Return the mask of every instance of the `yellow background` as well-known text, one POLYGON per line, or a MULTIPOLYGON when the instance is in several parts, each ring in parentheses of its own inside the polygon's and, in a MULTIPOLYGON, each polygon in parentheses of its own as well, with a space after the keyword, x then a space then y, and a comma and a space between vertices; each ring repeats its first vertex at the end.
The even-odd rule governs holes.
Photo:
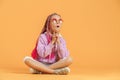
POLYGON ((73 64, 69 67, 71 67, 73 73, 80 73, 83 69, 87 70, 91 69, 98 70, 104 69, 102 70, 109 70, 109 69, 117 71, 120 70, 120 1, 118 0, 0 0, 0 69, 18 70, 20 71, 29 69, 28 68, 23 62, 23 60, 24 56, 29 55, 30 57, 30 54, 35 45, 37 37, 41 31, 41 30, 48 15, 55 12, 61 15, 64 21, 61 32, 67 43, 67 46, 70 51, 70 53, 73 58, 73 64))

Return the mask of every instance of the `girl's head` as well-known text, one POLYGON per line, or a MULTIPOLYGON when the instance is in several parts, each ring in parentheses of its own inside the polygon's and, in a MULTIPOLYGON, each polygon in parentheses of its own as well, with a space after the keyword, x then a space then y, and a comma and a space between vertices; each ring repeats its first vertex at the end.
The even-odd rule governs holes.
POLYGON ((54 14, 49 15, 46 20, 45 24, 42 30, 41 34, 47 31, 49 31, 50 33, 57 32, 55 33, 59 32, 62 25, 62 21, 63 22, 60 15, 56 13, 52 13, 54 14))

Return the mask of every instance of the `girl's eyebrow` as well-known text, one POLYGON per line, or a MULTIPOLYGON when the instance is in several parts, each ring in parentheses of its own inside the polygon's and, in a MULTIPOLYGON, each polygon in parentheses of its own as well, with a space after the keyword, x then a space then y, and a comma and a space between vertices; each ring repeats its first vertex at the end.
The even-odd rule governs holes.
POLYGON ((57 19, 53 18, 52 21, 54 20, 57 21, 57 19))
POLYGON ((59 21, 64 21, 61 19, 59 19, 59 21))
POLYGON ((58 20, 55 18, 51 19, 54 20, 58 20))
MULTIPOLYGON (((53 20, 57 21, 57 20, 58 19, 54 18, 50 20, 55 21, 53 20)), ((58 21, 62 21, 62 22, 64 21, 60 18, 58 21)))

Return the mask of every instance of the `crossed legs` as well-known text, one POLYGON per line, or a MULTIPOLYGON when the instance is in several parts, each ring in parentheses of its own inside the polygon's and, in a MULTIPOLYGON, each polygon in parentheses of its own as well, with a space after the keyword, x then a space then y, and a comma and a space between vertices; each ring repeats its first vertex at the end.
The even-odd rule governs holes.
POLYGON ((25 64, 32 68, 42 72, 47 73, 53 74, 56 73, 57 69, 66 67, 70 65, 71 63, 72 65, 72 61, 71 57, 66 57, 68 58, 61 59, 55 63, 52 64, 47 66, 48 65, 42 64, 44 63, 39 62, 36 60, 35 60, 31 57, 25 57, 24 60, 25 64))

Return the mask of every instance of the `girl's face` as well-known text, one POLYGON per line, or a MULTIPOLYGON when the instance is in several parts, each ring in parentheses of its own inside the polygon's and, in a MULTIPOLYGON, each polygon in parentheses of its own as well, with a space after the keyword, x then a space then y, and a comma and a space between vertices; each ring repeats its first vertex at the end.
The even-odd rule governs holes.
POLYGON ((53 15, 50 20, 50 29, 52 32, 56 32, 56 33, 60 32, 60 29, 62 25, 62 21, 63 22, 60 16, 58 15, 53 15))

